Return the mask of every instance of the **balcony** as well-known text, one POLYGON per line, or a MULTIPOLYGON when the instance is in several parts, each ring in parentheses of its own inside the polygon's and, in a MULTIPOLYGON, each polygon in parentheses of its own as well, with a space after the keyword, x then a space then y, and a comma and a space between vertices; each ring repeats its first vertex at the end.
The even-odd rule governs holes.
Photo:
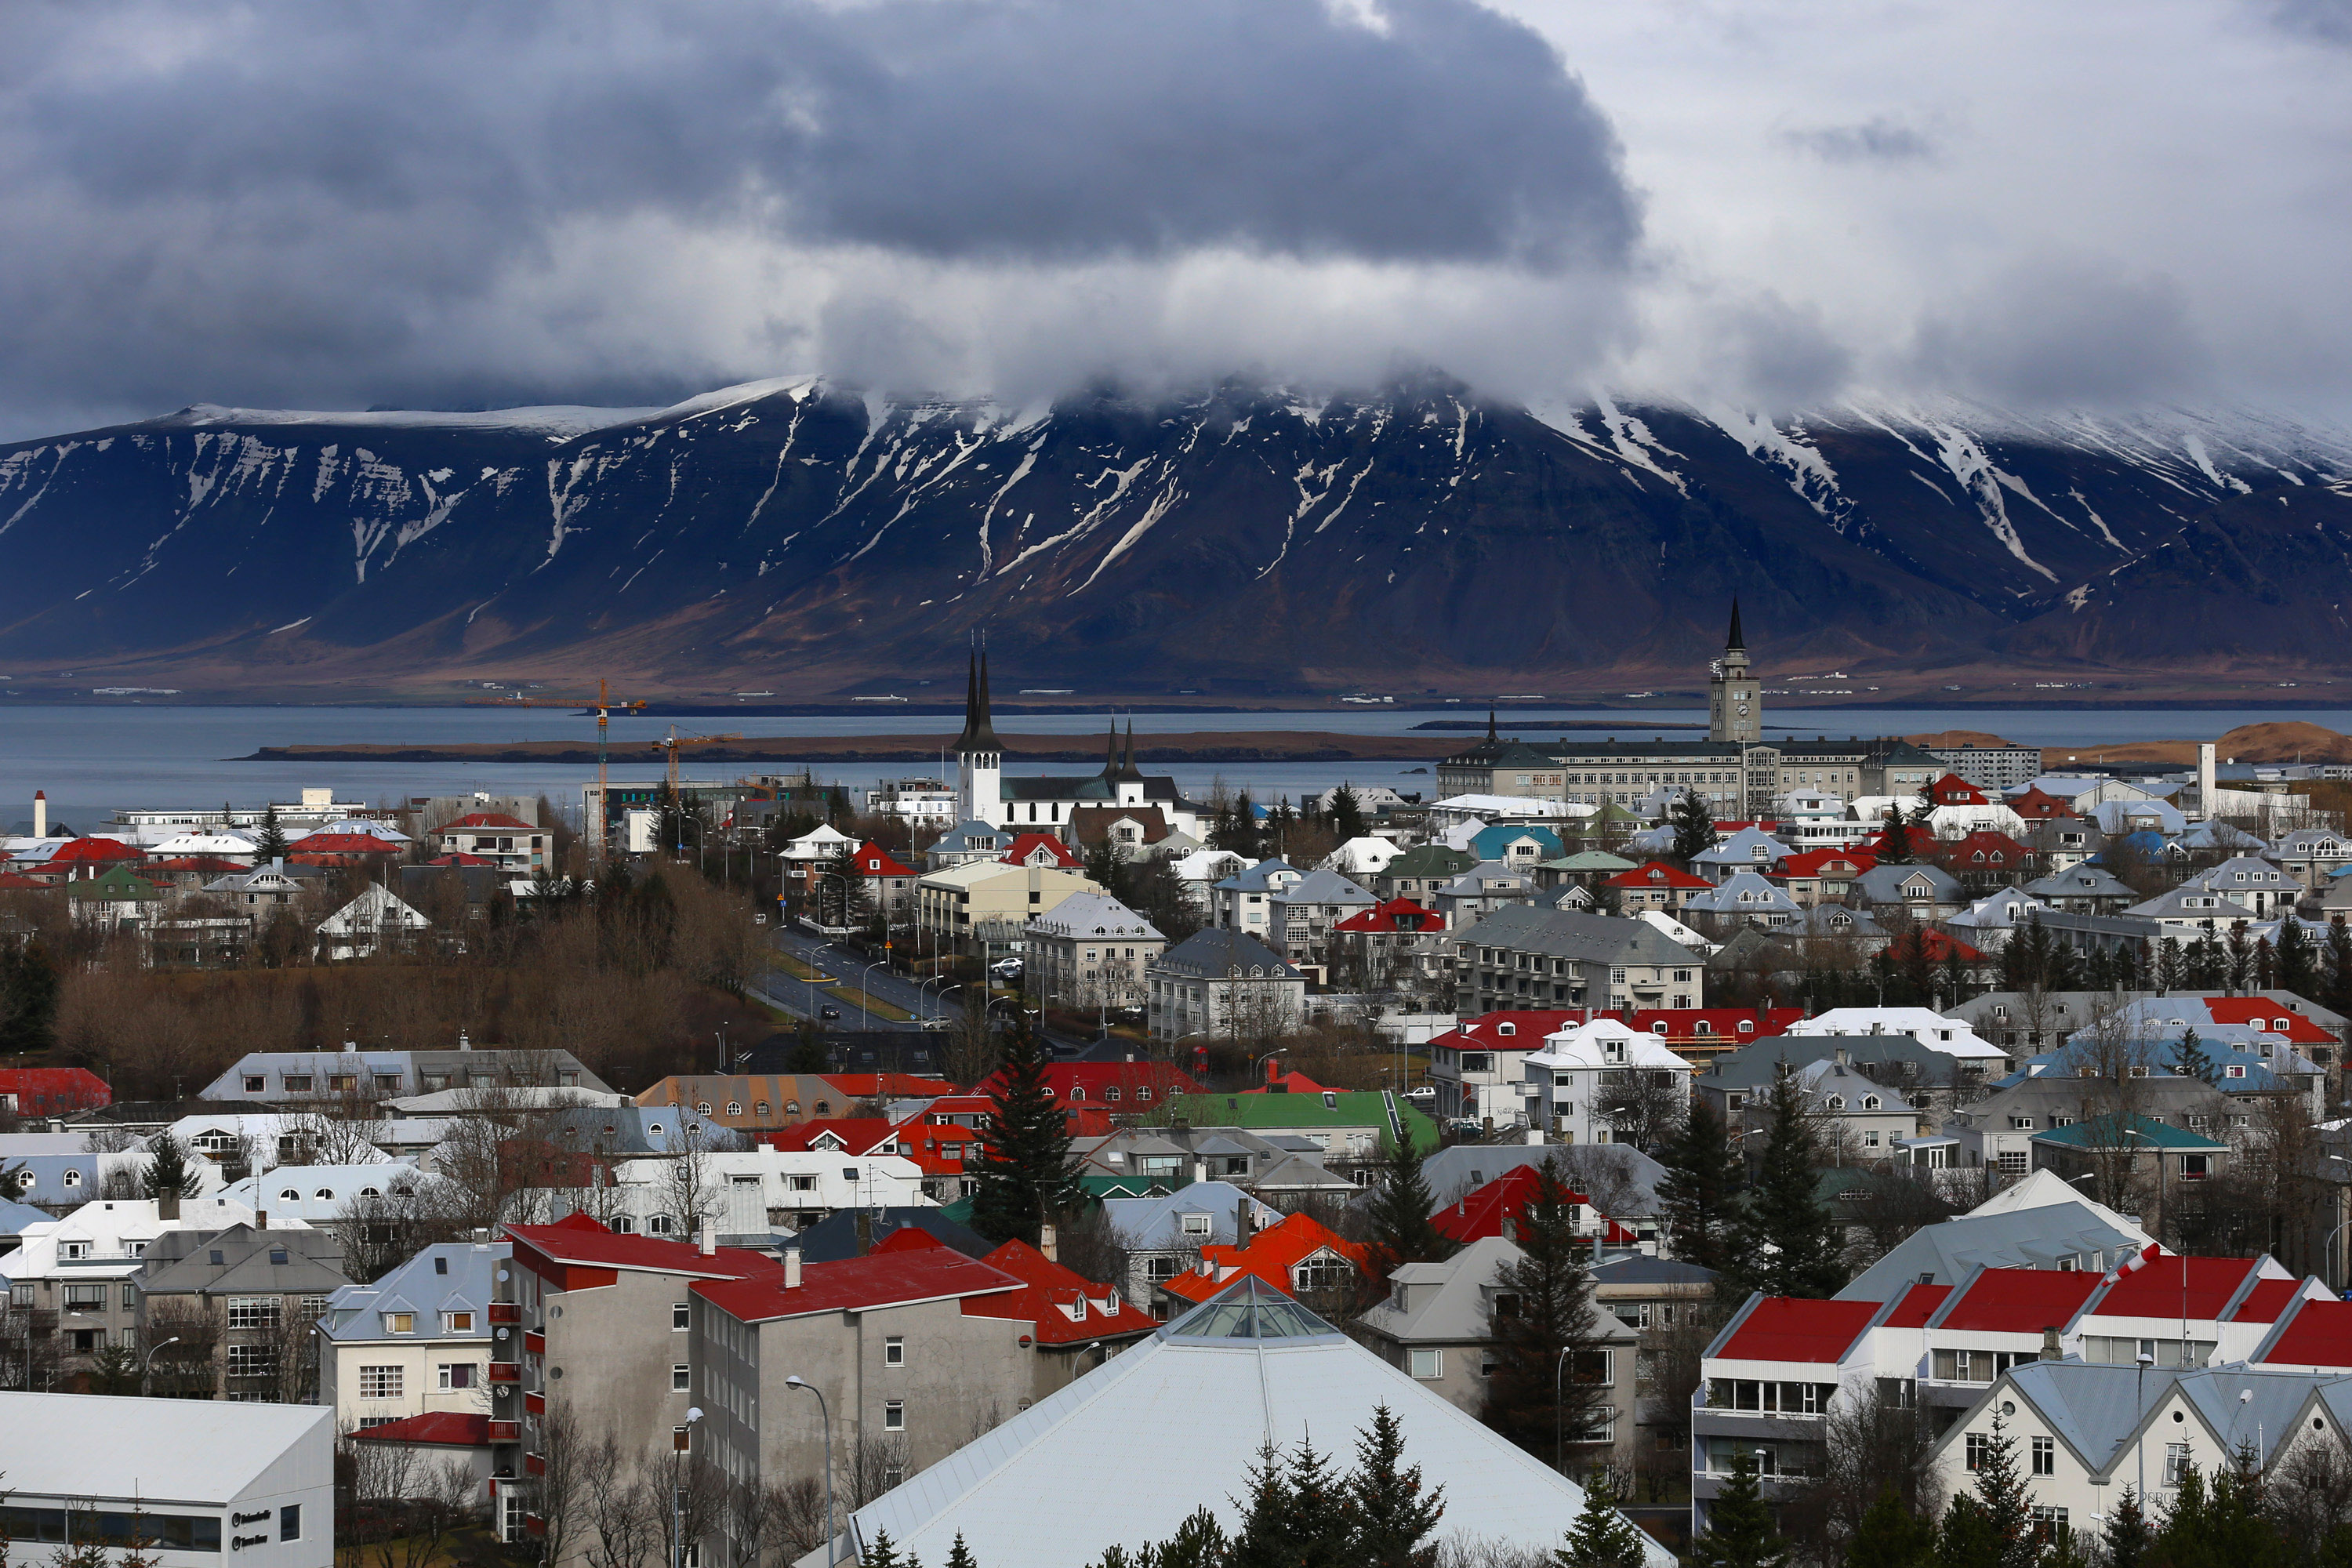
POLYGON ((543 1332, 537 1331, 526 1331, 523 1339, 523 1348, 526 1353, 533 1355, 543 1355, 545 1352, 545 1340, 543 1332))
POLYGON ((488 1379, 492 1384, 519 1384, 520 1373, 520 1363, 510 1362, 493 1361, 488 1363, 488 1379))
POLYGON ((488 1424, 488 1440, 493 1443, 511 1443, 520 1441, 520 1423, 515 1421, 492 1419, 488 1424))
POLYGON ((543 1477, 547 1470, 547 1464, 543 1455, 534 1452, 525 1454, 523 1461, 523 1468, 526 1475, 533 1477, 543 1477))
POLYGON ((547 1531, 547 1524, 544 1517, 535 1514, 525 1514, 524 1519, 524 1529, 529 1535, 535 1537, 544 1537, 547 1531))
POLYGON ((545 1395, 541 1393, 526 1393, 524 1401, 526 1413, 532 1415, 543 1415, 545 1411, 545 1395))
POLYGON ((519 1303, 506 1302, 493 1302, 488 1305, 488 1321, 491 1325, 507 1324, 519 1324, 521 1321, 521 1308, 519 1303))

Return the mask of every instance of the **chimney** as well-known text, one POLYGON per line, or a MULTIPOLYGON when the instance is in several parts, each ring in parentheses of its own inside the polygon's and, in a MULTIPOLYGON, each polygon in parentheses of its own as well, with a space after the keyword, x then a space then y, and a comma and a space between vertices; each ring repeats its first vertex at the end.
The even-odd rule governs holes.
POLYGON ((1057 1261, 1058 1242, 1056 1227, 1050 1224, 1041 1225, 1038 1249, 1046 1261, 1057 1261))
POLYGON ((803 1259, 801 1247, 793 1247, 785 1249, 783 1253, 783 1289, 788 1290, 799 1288, 802 1284, 803 1259))
POLYGON ((856 1213, 855 1220, 855 1256, 865 1257, 871 1249, 873 1239, 873 1217, 870 1211, 861 1210, 856 1213))
POLYGON ((698 1232, 698 1248, 700 1255, 706 1257, 714 1257, 717 1248, 716 1237, 712 1223, 707 1218, 700 1223, 698 1232))
POLYGON ((158 1194, 158 1220, 175 1223, 180 1217, 181 1194, 175 1190, 167 1190, 158 1194))
POLYGON ((1517 1222, 1516 1216, 1507 1215, 1500 1219, 1500 1237, 1507 1242, 1516 1243, 1517 1232, 1517 1222))
POLYGON ((1244 1197, 1237 1201, 1236 1224, 1236 1245, 1245 1245, 1252 1235, 1251 1208, 1249 1200, 1244 1197))
POLYGON ((2038 1359, 2047 1362, 2063 1360, 2063 1352, 2060 1343, 2059 1330, 2055 1327, 2044 1326, 2042 1343, 2038 1359))
POLYGON ((1528 1146, 1540 1146, 1546 1142, 1542 1128, 1530 1126, 1527 1131, 1525 1142, 1528 1146))
POLYGON ((1198 1182, 1205 1182, 1208 1178, 1207 1167, 1204 1160, 1195 1159, 1193 1163, 1193 1181, 1198 1182))
POLYGON ((457 1038, 457 1048, 461 1051, 468 1051, 472 1049, 469 1039, 466 1031, 461 1030, 457 1038))
POLYGON ((265 1232, 268 1227, 268 1212, 265 1209, 256 1211, 255 1229, 265 1232))
POLYGON ((1833 1058, 1836 1065, 1843 1067, 1850 1064, 1850 1051, 1845 1047, 1841 1046, 1833 1050, 1833 1058))
POLYGON ((37 790, 34 799, 33 837, 37 839, 47 837, 47 809, 45 791, 37 790))
POLYGON ((355 1040, 346 1040, 342 1045, 342 1052, 356 1054, 359 1048, 355 1040))

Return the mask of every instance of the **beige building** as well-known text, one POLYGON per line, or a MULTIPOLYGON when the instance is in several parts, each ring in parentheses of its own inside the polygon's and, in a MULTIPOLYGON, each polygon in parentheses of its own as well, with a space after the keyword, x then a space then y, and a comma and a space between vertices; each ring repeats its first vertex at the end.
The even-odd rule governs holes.
POLYGON ((1039 865, 1011 865, 989 859, 924 875, 916 884, 916 919, 919 927, 941 942, 959 945, 970 940, 978 927, 989 924, 1024 925, 1056 909, 1066 899, 1078 893, 1102 893, 1103 889, 1080 871, 1039 865))
POLYGON ((317 1402, 335 1407, 338 1430, 364 1429, 426 1413, 488 1414, 491 1405, 487 1375, 493 1336, 488 1312, 498 1270, 508 1267, 511 1250, 507 1243, 434 1244, 373 1283, 348 1285, 330 1295, 322 1321, 317 1402))
POLYGON ((1076 1008, 1141 1006, 1147 996, 1146 971, 1166 947, 1166 938, 1142 916, 1107 894, 1076 893, 1027 925, 1024 987, 1030 993, 1076 1008))

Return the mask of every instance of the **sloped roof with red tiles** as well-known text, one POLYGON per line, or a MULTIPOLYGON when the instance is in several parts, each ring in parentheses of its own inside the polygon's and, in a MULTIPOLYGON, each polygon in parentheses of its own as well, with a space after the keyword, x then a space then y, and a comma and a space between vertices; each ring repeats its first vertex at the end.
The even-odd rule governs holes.
POLYGON ((2263 1279, 2255 1282, 2228 1318, 2228 1321, 2249 1323, 2276 1323, 2305 1282, 2296 1279, 2263 1279))
POLYGON ((1916 1282, 1895 1303, 1879 1326, 1900 1329, 1915 1329, 1924 1327, 1948 1297, 1954 1287, 1916 1282))
POLYGON ((457 831, 477 830, 504 832, 514 830, 528 832, 541 831, 532 825, 508 815, 492 812, 478 812, 469 814, 444 824, 436 831, 442 834, 457 831))
POLYGON ((1504 1010, 1485 1013, 1432 1038, 1429 1045, 1444 1048, 1475 1050, 1539 1049, 1548 1036, 1583 1019, 1583 1010, 1556 1009, 1504 1010))
POLYGON ((1370 933, 1422 932, 1441 930, 1444 924, 1443 916, 1410 899, 1400 897, 1375 905, 1336 923, 1332 929, 1341 931, 1370 933))
POLYGON ((1703 878, 1657 860, 1654 860, 1608 878, 1604 885, 1623 889, 1708 889, 1713 886, 1703 878))
POLYGON ((0 872, 0 890, 54 890, 55 884, 37 878, 16 872, 0 872))
MULTIPOLYGON (((1432 1214, 1433 1226, 1448 1238, 1463 1244, 1487 1237, 1503 1236, 1504 1220, 1517 1221, 1534 1197, 1540 1180, 1536 1166, 1522 1165, 1508 1171, 1432 1214)), ((1635 1233, 1594 1209, 1595 1215, 1605 1222, 1603 1240, 1611 1244, 1637 1242, 1635 1233)), ((1588 1195, 1570 1189, 1567 1195, 1575 1203, 1593 1207, 1588 1195)))
POLYGON ((369 1442, 390 1442, 457 1447, 487 1447, 490 1441, 488 1415, 451 1411, 435 1411, 364 1428, 353 1434, 356 1440, 369 1442))
POLYGON ((2213 1023, 2242 1025, 2285 1037, 2292 1044, 2333 1046, 2338 1043, 2335 1036, 2306 1016, 2287 1007, 2283 1004, 2262 996, 2201 996, 2213 1023))
POLYGON ((1739 1042, 1779 1036, 1807 1016, 1802 1007, 1769 1008, 1760 1017, 1754 1008, 1636 1009, 1630 1017, 1631 1027, 1670 1041, 1703 1041, 1717 1037, 1739 1042))
POLYGON ((1013 1238, 985 1256, 982 1262, 1021 1281, 1024 1288, 1014 1294, 967 1297, 962 1309, 966 1315, 1016 1318, 1033 1321, 1039 1344, 1055 1345, 1087 1342, 1108 1338, 1137 1337, 1157 1331, 1159 1321, 1123 1299, 1113 1287, 1092 1282, 1020 1240, 1013 1238))
POLYGON ((70 839, 58 847, 45 863, 50 866, 105 863, 118 861, 134 861, 145 858, 143 850, 134 846, 113 839, 95 837, 70 839))
POLYGON ((2144 1267, 2121 1278, 2092 1305, 2095 1316, 2216 1320, 2260 1267, 2259 1259, 2165 1256, 2150 1259, 2144 1267))
POLYGON ((966 1152, 979 1149, 984 1135, 976 1129, 954 1125, 933 1125, 918 1117, 900 1124, 895 1131, 901 1157, 912 1160, 926 1175, 946 1175, 960 1173, 967 1168, 966 1152))
POLYGON ((2250 1360, 2256 1364, 2352 1369, 2352 1301, 2306 1299, 2292 1302, 2274 1328, 2250 1360))
POLYGON ((215 874, 233 874, 241 873, 250 868, 244 864, 215 856, 192 856, 171 858, 149 862, 143 869, 150 872, 184 872, 215 874))
POLYGON ((1277 1063, 1267 1060, 1265 1082, 1258 1087, 1240 1092, 1244 1094, 1256 1095, 1276 1092, 1275 1085, 1281 1086, 1281 1092, 1303 1094, 1318 1094, 1335 1091, 1335 1086, 1322 1084, 1299 1072, 1282 1070, 1277 1063))
POLYGON ((937 1243, 936 1239, 910 1226, 863 1257, 804 1265, 800 1287, 785 1289, 780 1267, 772 1267, 756 1278, 697 1280, 692 1290, 745 1323, 841 1311, 862 1311, 928 1301, 1012 1293, 1023 1288, 1020 1279, 937 1243))
POLYGON ((1201 1266, 1163 1282, 1162 1288, 1188 1300, 1203 1301, 1223 1290, 1243 1274, 1248 1274, 1288 1294, 1292 1286, 1290 1268, 1327 1248, 1361 1270, 1368 1265, 1368 1249, 1344 1238, 1303 1211, 1254 1236, 1249 1242, 1239 1246, 1212 1243, 1202 1247, 1201 1266))
POLYGON ((79 1068, 0 1068, 0 1095, 15 1096, 19 1113, 56 1110, 104 1108, 111 1103, 110 1087, 104 1080, 87 1069, 79 1068))
POLYGON ((1964 1331, 2039 1333, 2047 1327, 2067 1328, 2102 1285, 2104 1276, 2098 1272, 2026 1268, 1983 1268, 1959 1285, 1929 1324, 1932 1328, 1964 1331))
POLYGON ((2007 835, 1990 830, 1978 830, 1953 840, 1938 840, 1931 846, 1922 846, 1947 869, 2008 869, 2023 866, 2030 857, 2030 850, 2007 835))
POLYGON ((1875 857, 1857 850, 1832 847, 1806 851, 1784 858, 1769 879, 1775 881, 1861 873, 1872 869, 1876 864, 1875 857))
POLYGON ((1005 864, 1025 865, 1035 853, 1042 849, 1051 856, 1051 864, 1060 868, 1084 869, 1084 862, 1059 837, 1047 833, 1031 832, 1018 835, 999 859, 1005 864))
POLYGON ((782 1265, 772 1256, 742 1248, 721 1247, 706 1256, 692 1243, 613 1233, 585 1214, 575 1213, 561 1222, 541 1226, 506 1226, 503 1232, 514 1244, 518 1259, 532 1255, 554 1264, 684 1275, 706 1279, 736 1279, 776 1272, 782 1265))
POLYGON ((823 1148, 838 1150, 851 1155, 866 1155, 895 1139, 897 1125, 886 1118, 822 1118, 810 1120, 792 1126, 761 1132, 758 1142, 782 1151, 803 1152, 823 1148))
POLYGON ((1831 1364, 1841 1363, 1869 1326, 1881 1306, 1878 1302, 1770 1297, 1759 1300, 1735 1324, 1711 1355, 1716 1359, 1831 1364))
POLYGON ((853 858, 856 868, 861 876, 886 878, 910 878, 916 874, 888 851, 873 841, 867 841, 858 847, 853 858))
POLYGON ((1916 927, 1897 935, 1890 943, 1887 950, 1893 960, 1899 962, 1912 956, 1916 946, 1930 963, 1942 963, 1954 954, 1964 963, 1986 963, 1986 955, 1978 949, 1943 931, 1927 927, 1916 927))
MULTIPOLYGON (((1169 1063, 1151 1061, 1055 1063, 1045 1068, 1042 1075, 1045 1094, 1066 1104, 1152 1104, 1172 1094, 1199 1094, 1206 1092, 1195 1079, 1169 1063), (1146 1089, 1152 1092, 1139 1099, 1138 1090, 1146 1089), (1115 1100, 1108 1091, 1119 1090, 1115 1100)), ((992 1094, 1003 1075, 1002 1069, 976 1088, 977 1093, 992 1094)))
POLYGON ((1952 773, 1948 773, 1929 784, 1931 798, 1936 805, 1979 805, 1990 804, 1990 798, 1981 788, 1952 773))
POLYGON ((957 1087, 941 1079, 903 1073, 817 1074, 835 1090, 853 1100, 917 1098, 955 1093, 957 1087))
POLYGON ((291 849, 297 855, 321 854, 396 856, 404 851, 404 847, 373 835, 321 832, 307 835, 292 843, 291 849))
POLYGON ((2029 821, 2050 820, 2073 815, 2070 805, 2035 786, 2016 795, 2003 796, 2002 803, 2020 816, 2029 821))

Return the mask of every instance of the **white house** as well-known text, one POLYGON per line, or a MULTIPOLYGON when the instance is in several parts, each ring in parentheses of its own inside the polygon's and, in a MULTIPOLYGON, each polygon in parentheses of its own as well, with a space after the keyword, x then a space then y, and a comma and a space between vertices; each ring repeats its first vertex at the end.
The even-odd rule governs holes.
POLYGON ((488 1415, 491 1407, 487 1380, 493 1337, 488 1311, 494 1293, 493 1275, 511 1256, 510 1242, 446 1242, 432 1245, 373 1283, 347 1285, 331 1294, 320 1321, 320 1403, 333 1406, 338 1425, 362 1429, 431 1412, 488 1415))
POLYGON ((1966 1019, 1943 1016, 1927 1007, 1838 1007, 1792 1024, 1785 1033, 1804 1036, 1831 1036, 1897 1034, 1909 1036, 1925 1047, 1958 1058, 1962 1066, 1995 1078, 2009 1068, 2006 1053, 1982 1039, 1966 1019))
POLYGON ((403 939, 431 930, 431 922, 420 912, 379 884, 371 884, 364 891, 321 921, 316 932, 329 960, 341 961, 369 956, 388 940, 397 945, 403 939))
POLYGON ((1586 1024, 1568 1026, 1547 1037, 1543 1049, 1528 1055, 1523 1064, 1526 1120, 1530 1126, 1544 1128, 1567 1143, 1606 1143, 1618 1141, 1625 1117, 1619 1109, 1633 1094, 1664 1093, 1686 1106, 1694 1067, 1648 1032, 1635 1030, 1620 1018, 1605 1016, 1586 1024))
MULTIPOLYGON (((717 1152, 697 1157, 701 1191, 696 1202, 708 1205, 717 1230, 725 1235, 748 1235, 800 1230, 843 1209, 937 1206, 924 1193, 921 1168, 912 1160, 899 1155, 850 1155, 832 1151, 787 1151, 763 1147, 749 1151, 717 1152)), ((646 1234, 684 1237, 688 1232, 679 1215, 679 1163, 669 1159, 639 1159, 616 1164, 614 1195, 626 1201, 616 1220, 635 1220, 646 1234)))

